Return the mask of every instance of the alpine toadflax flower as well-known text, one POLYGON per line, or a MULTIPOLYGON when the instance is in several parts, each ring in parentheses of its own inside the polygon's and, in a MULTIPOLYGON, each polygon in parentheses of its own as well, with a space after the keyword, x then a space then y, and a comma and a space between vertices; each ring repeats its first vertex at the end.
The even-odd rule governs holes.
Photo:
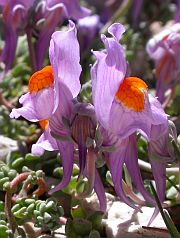
POLYGON ((80 90, 80 85, 79 78, 81 71, 81 67, 79 63, 79 45, 76 36, 76 31, 74 23, 70 21, 69 30, 65 32, 55 32, 52 36, 49 55, 50 57, 51 66, 47 66, 41 70, 33 74, 29 81, 29 92, 21 97, 19 101, 24 106, 17 109, 13 109, 10 116, 17 118, 20 116, 22 116, 28 120, 33 122, 44 120, 49 120, 55 110, 56 110, 59 99, 59 87, 62 87, 61 91, 68 90, 72 98, 76 97, 80 90), (68 53, 71 52, 71 54, 68 53))
POLYGON ((156 91, 156 95, 162 104, 165 100, 166 96, 165 95, 166 91, 169 89, 173 90, 178 83, 179 85, 180 81, 179 79, 180 73, 180 23, 177 23, 165 29, 161 32, 148 41, 147 46, 146 48, 149 55, 154 61, 155 63, 155 67, 156 71, 155 71, 157 82, 156 91))
MULTIPOLYGON (((125 57, 124 48, 118 43, 125 30, 121 24, 115 22, 108 30, 112 37, 108 38, 102 34, 102 40, 105 46, 105 51, 95 52, 96 62, 92 68, 91 72, 92 78, 92 86, 93 100, 98 121, 99 121, 102 127, 102 131, 105 130, 104 135, 104 143, 111 145, 115 144, 115 151, 108 154, 107 161, 118 196, 129 205, 134 207, 131 201, 126 196, 122 187, 122 171, 124 162, 136 186, 148 202, 154 203, 151 197, 144 188, 138 165, 137 145, 136 144, 136 133, 139 132, 147 141, 151 141, 152 133, 152 129, 156 129, 157 132, 155 140, 157 140, 168 131, 168 124, 167 117, 161 105, 157 99, 148 94, 148 87, 142 79, 130 76, 126 76, 127 69, 127 65, 125 57)), ((161 169, 161 161, 156 161, 153 163, 159 163, 159 168, 161 172, 153 169, 154 176, 157 187, 158 194, 162 194, 164 191, 164 186, 165 180, 163 176, 163 185, 159 183, 159 178, 162 174, 165 175, 164 162, 161 169)))
POLYGON ((89 180, 89 192, 91 192, 94 187, 100 201, 100 207, 104 212, 106 208, 106 203, 104 189, 98 173, 95 168, 96 155, 92 145, 87 149, 86 142, 89 137, 92 141, 95 135, 96 123, 97 123, 93 106, 89 104, 82 103, 78 103, 75 98, 79 94, 81 86, 80 83, 79 78, 81 71, 79 51, 79 45, 77 40, 75 24, 70 21, 69 27, 68 31, 62 32, 60 31, 53 34, 51 39, 49 51, 51 66, 47 66, 41 70, 33 74, 29 81, 29 92, 21 97, 19 102, 23 104, 22 108, 13 109, 10 115, 13 118, 23 117, 30 121, 39 122, 44 131, 37 143, 32 146, 32 153, 36 155, 41 155, 46 150, 52 151, 56 150, 60 152, 61 159, 64 173, 61 182, 49 192, 52 193, 60 190, 67 186, 70 181, 74 162, 77 160, 80 169, 79 176, 86 176, 89 180), (78 148, 78 157, 73 153, 78 148))
POLYGON ((148 87, 144 81, 139 78, 135 77, 126 76, 127 69, 127 65, 125 57, 124 48, 119 44, 119 40, 126 29, 121 24, 115 23, 107 30, 112 36, 112 38, 108 38, 102 34, 102 39, 105 45, 106 51, 94 52, 97 60, 91 71, 92 75, 92 86, 93 100, 97 117, 101 125, 106 129, 119 136, 120 139, 126 138, 134 132, 139 131, 145 136, 147 140, 150 140, 151 134, 151 129, 153 125, 164 125, 164 128, 167 128, 167 117, 157 99, 148 94, 148 87))
POLYGON ((73 145, 67 143, 67 141, 62 141, 60 146, 55 139, 51 135, 51 128, 49 125, 57 121, 57 127, 65 137, 67 134, 67 130, 63 125, 61 115, 68 118, 71 111, 72 103, 72 99, 77 96, 80 90, 80 85, 79 78, 81 71, 81 67, 79 63, 80 58, 79 55, 79 46, 76 35, 76 29, 74 23, 70 22, 68 31, 62 32, 55 32, 52 36, 49 53, 50 57, 51 66, 47 66, 41 70, 33 74, 29 81, 29 92, 22 96, 19 101, 23 106, 17 109, 13 109, 10 115, 11 118, 17 118, 22 116, 28 120, 34 122, 39 121, 41 126, 44 128, 44 132, 39 139, 36 145, 33 145, 32 152, 36 154, 42 154, 44 149, 49 150, 60 149, 62 161, 66 160, 66 164, 62 164, 65 168, 64 178, 71 176, 73 156, 73 145), (56 111, 61 107, 61 112, 56 111), (70 171, 66 175, 67 169, 70 171), (59 117, 56 119, 57 114, 59 117), (59 106, 60 102, 61 106, 59 106))

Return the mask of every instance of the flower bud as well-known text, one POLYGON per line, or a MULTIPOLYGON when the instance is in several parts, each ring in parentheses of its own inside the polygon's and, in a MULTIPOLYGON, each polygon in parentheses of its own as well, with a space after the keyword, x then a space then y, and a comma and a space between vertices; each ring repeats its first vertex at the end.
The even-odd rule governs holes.
MULTIPOLYGON (((88 140, 90 139, 94 140, 95 136, 96 127, 97 123, 95 115, 94 108, 91 104, 85 103, 76 103, 74 107, 73 115, 72 116, 70 126, 71 124, 71 135, 74 141, 77 143, 79 152, 79 163, 80 171, 79 176, 81 175, 84 170, 86 164, 87 148, 88 140)), ((93 147, 93 142, 92 145, 93 147)))

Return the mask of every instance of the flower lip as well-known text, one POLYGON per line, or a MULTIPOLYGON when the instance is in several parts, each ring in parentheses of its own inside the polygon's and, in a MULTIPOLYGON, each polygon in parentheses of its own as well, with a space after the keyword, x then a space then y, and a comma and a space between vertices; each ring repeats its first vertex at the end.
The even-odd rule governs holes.
POLYGON ((126 77, 120 85, 118 90, 116 93, 115 97, 117 100, 118 101, 130 109, 132 109, 137 112, 141 112, 144 108, 145 100, 144 91, 147 91, 148 87, 144 81, 139 78, 135 77, 126 77))
POLYGON ((34 73, 31 77, 29 81, 29 86, 28 84, 29 90, 30 94, 31 93, 35 92, 36 93, 45 88, 52 86, 54 81, 53 74, 52 66, 49 65, 38 71, 34 73))

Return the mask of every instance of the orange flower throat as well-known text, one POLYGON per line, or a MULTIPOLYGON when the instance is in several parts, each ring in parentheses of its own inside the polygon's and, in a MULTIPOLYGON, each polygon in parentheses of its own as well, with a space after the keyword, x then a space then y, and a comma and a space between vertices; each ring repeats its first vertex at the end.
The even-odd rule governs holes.
POLYGON ((43 69, 36 72, 32 75, 29 81, 29 91, 30 93, 34 92, 36 93, 45 88, 50 87, 53 83, 54 80, 53 75, 52 66, 47 66, 43 68, 43 69))
POLYGON ((40 123, 39 124, 42 129, 45 130, 49 123, 49 120, 42 120, 38 122, 40 123))
POLYGON ((144 108, 145 98, 143 90, 146 90, 147 92, 148 87, 144 81, 139 78, 135 77, 126 77, 120 85, 118 91, 117 91, 115 96, 118 101, 119 101, 125 106, 137 112, 141 112, 144 108))

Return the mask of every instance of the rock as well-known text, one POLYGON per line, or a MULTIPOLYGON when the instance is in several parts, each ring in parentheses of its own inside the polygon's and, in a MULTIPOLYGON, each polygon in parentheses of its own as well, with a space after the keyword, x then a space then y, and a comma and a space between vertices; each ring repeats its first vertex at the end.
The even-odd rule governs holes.
POLYGON ((4 160, 8 157, 6 156, 9 156, 12 151, 17 151, 18 149, 17 141, 14 140, 9 138, 2 135, 0 135, 0 160, 4 160))
MULTIPOLYGON (((95 211, 99 211, 100 210, 99 205, 99 201, 96 194, 94 192, 94 194, 87 198, 81 200, 81 204, 83 208, 86 212, 86 213, 90 213, 95 211)), ((112 205, 113 203, 116 199, 114 196, 108 193, 106 193, 107 205, 107 213, 108 211, 112 205)))
MULTIPOLYGON (((107 212, 104 217, 103 221, 104 227, 105 225, 106 233, 108 238, 122 238, 120 237, 127 238, 172 238, 169 234, 165 224, 162 218, 160 212, 151 225, 151 227, 146 227, 154 211, 154 207, 141 207, 142 213, 136 211, 110 194, 106 193, 107 203, 107 212)), ((83 200, 82 204, 86 212, 90 212, 94 210, 99 210, 99 202, 96 195, 94 193, 92 196, 83 200)))
POLYGON ((106 228, 107 237, 110 238, 121 238, 119 237, 128 238, 163 238, 171 238, 165 225, 160 213, 158 215, 151 225, 151 227, 147 227, 147 225, 153 213, 154 209, 155 208, 147 207, 141 207, 142 213, 136 211, 132 208, 127 205, 126 204, 119 201, 115 201, 112 205, 108 212, 107 217, 107 219, 104 219, 104 223, 106 228))

